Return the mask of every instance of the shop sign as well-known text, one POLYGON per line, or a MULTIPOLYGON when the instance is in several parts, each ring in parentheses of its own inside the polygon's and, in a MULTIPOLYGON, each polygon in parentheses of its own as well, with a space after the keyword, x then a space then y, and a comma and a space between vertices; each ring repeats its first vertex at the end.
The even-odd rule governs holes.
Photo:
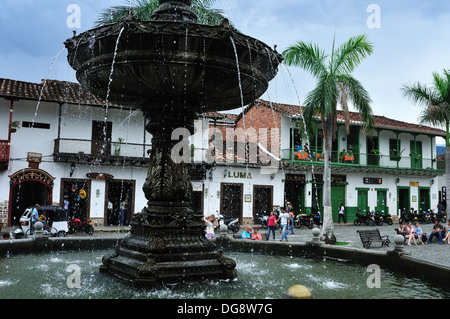
POLYGON ((382 178, 375 178, 369 177, 365 177, 363 180, 364 184, 382 184, 382 178))
POLYGON ((229 178, 247 179, 252 179, 252 175, 251 172, 232 172, 228 171, 227 176, 229 178))

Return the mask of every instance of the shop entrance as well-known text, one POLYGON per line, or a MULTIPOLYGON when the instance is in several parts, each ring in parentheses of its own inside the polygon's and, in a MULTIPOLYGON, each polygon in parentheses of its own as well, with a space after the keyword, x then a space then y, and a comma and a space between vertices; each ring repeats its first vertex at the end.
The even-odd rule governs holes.
POLYGON ((117 180, 111 180, 107 182, 106 190, 107 194, 106 203, 107 201, 106 209, 105 224, 110 226, 123 225, 129 225, 133 211, 134 203, 135 185, 135 181, 117 180))
POLYGON ((78 218, 82 220, 89 219, 89 215, 90 213, 89 209, 90 193, 90 180, 66 179, 61 179, 62 187, 62 193, 63 205, 64 209, 69 212, 69 218, 78 218))
POLYGON ((426 212, 430 210, 430 188, 426 187, 419 187, 419 213, 426 212))
POLYGON ((340 205, 343 204, 345 208, 345 185, 332 185, 331 188, 331 196, 332 216, 333 220, 336 221, 338 220, 340 205))
POLYGON ((410 191, 409 187, 398 187, 397 190, 397 210, 398 216, 401 216, 401 212, 404 211, 405 213, 409 213, 410 209, 410 191))
POLYGON ((243 184, 233 183, 221 183, 221 210, 220 214, 226 219, 232 219, 239 218, 239 223, 242 224, 243 204, 243 184))
POLYGON ((12 192, 13 204, 11 208, 11 225, 19 225, 19 220, 26 208, 32 207, 36 204, 43 206, 48 204, 49 188, 43 184, 38 182, 33 181, 29 181, 20 183, 12 188, 12 192))
POLYGON ((53 182, 54 178, 46 172, 39 169, 35 169, 27 168, 16 173, 11 176, 10 185, 9 215, 8 224, 14 226, 19 225, 19 221, 26 208, 32 207, 36 204, 43 206, 52 204, 52 196, 53 182))
POLYGON ((285 199, 284 203, 291 202, 293 210, 295 215, 303 213, 304 214, 306 213, 305 208, 305 175, 293 175, 287 174, 285 182, 285 199))
POLYGON ((259 217, 265 216, 269 215, 270 212, 273 208, 273 186, 256 186, 256 184, 253 188, 253 218, 255 225, 260 223, 259 217))

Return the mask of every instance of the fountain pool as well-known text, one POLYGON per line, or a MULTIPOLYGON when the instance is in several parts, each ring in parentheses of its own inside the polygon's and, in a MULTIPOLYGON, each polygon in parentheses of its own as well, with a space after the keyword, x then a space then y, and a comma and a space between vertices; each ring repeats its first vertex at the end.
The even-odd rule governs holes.
POLYGON ((63 251, 47 253, 8 256, 0 259, 0 298, 29 299, 43 298, 62 299, 202 299, 247 299, 284 298, 287 290, 291 285, 300 284, 310 288, 313 298, 328 299, 366 299, 425 298, 430 295, 435 299, 450 298, 450 293, 418 279, 407 277, 397 273, 381 270, 380 284, 381 288, 369 288, 367 282, 371 273, 365 267, 346 262, 327 259, 311 259, 307 258, 227 252, 226 255, 236 260, 237 279, 231 280, 208 280, 192 283, 179 283, 150 288, 146 287, 137 288, 120 280, 113 280, 98 270, 102 262, 102 257, 108 250, 95 250, 91 251, 63 251), (75 269, 79 270, 79 288, 76 287, 76 273, 75 269))

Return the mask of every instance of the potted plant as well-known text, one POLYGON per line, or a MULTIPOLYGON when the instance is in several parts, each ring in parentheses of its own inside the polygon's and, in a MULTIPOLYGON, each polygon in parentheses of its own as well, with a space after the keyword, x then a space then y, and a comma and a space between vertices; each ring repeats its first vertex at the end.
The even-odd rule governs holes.
POLYGON ((10 123, 9 128, 10 132, 13 133, 17 131, 17 127, 18 128, 20 123, 18 121, 14 121, 10 123))
POLYGON ((124 138, 120 137, 119 137, 117 142, 114 143, 115 148, 114 152, 115 156, 120 156, 121 146, 121 145, 124 140, 124 138))
POLYGON ((373 153, 377 156, 381 158, 381 157, 385 156, 381 153, 382 152, 377 149, 372 149, 372 153, 373 153))
POLYGON ((397 149, 392 149, 391 158, 392 156, 393 160, 395 160, 400 161, 402 156, 402 153, 406 150, 404 149, 400 151, 397 149))

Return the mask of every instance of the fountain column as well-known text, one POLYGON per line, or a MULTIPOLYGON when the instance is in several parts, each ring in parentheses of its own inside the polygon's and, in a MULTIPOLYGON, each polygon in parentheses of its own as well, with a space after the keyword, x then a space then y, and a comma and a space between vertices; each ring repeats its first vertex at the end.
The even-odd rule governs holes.
POLYGON ((103 259, 104 266, 102 270, 107 270, 117 276, 131 281, 138 284, 152 285, 164 282, 177 282, 186 280, 210 278, 217 279, 234 279, 236 275, 236 264, 234 260, 223 256, 222 252, 215 251, 216 245, 205 237, 205 225, 202 214, 197 214, 189 208, 191 199, 192 186, 190 181, 189 170, 190 163, 180 162, 172 157, 172 150, 174 145, 180 142, 172 140, 172 132, 177 128, 189 128, 193 120, 172 112, 155 112, 145 116, 150 119, 146 127, 147 131, 153 135, 148 173, 143 189, 148 203, 141 213, 137 214, 131 224, 130 235, 117 247, 114 254, 106 255, 103 259))

